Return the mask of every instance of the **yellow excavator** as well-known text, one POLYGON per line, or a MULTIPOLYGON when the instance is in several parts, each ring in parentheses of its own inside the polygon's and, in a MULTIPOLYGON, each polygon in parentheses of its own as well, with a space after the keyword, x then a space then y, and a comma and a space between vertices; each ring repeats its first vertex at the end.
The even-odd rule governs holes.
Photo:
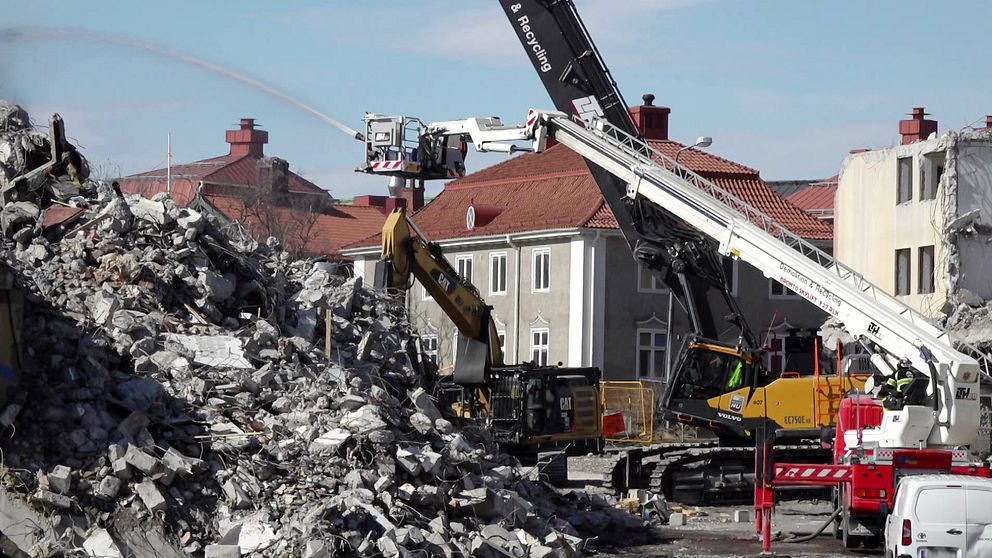
POLYGON ((598 444, 601 432, 601 408, 599 396, 600 371, 596 368, 567 368, 526 363, 511 365, 504 363, 496 328, 489 307, 471 283, 462 279, 443 255, 439 246, 423 237, 402 207, 390 213, 383 226, 381 257, 375 269, 375 287, 393 289, 403 296, 412 285, 411 278, 416 278, 452 321, 463 338, 452 374, 441 378, 442 382, 457 389, 461 395, 452 407, 460 419, 476 421, 491 431, 496 441, 512 447, 518 455, 531 455, 540 450, 568 447, 577 448, 598 444))

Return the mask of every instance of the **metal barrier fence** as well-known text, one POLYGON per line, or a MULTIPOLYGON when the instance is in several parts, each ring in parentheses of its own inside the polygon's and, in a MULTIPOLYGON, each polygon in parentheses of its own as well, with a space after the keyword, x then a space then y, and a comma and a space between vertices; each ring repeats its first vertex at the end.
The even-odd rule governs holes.
POLYGON ((603 405, 603 436, 606 441, 612 442, 652 444, 654 436, 655 395, 654 390, 637 381, 605 381, 600 383, 603 405))

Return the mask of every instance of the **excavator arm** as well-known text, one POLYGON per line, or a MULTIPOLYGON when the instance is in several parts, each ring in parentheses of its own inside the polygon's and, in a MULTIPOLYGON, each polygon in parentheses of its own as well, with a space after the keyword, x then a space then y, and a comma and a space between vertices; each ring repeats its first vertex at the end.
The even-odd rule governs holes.
POLYGON ((454 374, 455 382, 463 385, 484 384, 489 368, 503 366, 503 359, 495 323, 491 316, 491 310, 471 283, 463 280, 443 255, 438 245, 426 240, 409 219, 404 209, 400 208, 389 214, 382 228, 381 266, 376 273, 378 286, 395 289, 405 294, 410 285, 411 275, 417 279, 455 325, 461 335, 470 340, 465 351, 459 354, 454 374))
MULTIPOLYGON (((616 219, 632 253, 641 266, 657 274, 676 295, 686 310, 694 334, 711 340, 728 339, 725 331, 729 322, 735 331, 737 339, 733 340, 746 349, 756 349, 757 342, 730 290, 722 265, 722 258, 711 241, 672 214, 655 205, 626 197, 626 183, 593 161, 585 159, 590 171, 616 219)), ((638 135, 624 100, 577 12, 572 0, 499 0, 503 9, 557 110, 577 117, 586 123, 601 118, 632 137, 638 135)))

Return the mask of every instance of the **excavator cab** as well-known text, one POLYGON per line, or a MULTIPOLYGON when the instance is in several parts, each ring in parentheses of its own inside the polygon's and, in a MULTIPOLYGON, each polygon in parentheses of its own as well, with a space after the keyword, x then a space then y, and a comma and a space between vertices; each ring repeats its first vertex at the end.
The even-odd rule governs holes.
POLYGON ((732 437, 746 437, 743 426, 743 412, 754 388, 767 382, 766 375, 755 353, 740 350, 734 346, 698 337, 690 337, 680 354, 673 376, 666 390, 664 404, 667 419, 709 428, 721 436, 732 437))

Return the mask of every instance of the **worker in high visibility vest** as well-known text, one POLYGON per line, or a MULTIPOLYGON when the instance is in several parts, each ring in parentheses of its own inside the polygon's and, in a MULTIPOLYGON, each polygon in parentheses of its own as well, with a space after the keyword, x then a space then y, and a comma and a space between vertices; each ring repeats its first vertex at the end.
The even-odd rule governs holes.
POLYGON ((886 380, 879 391, 879 395, 882 399, 883 405, 886 409, 895 410, 901 409, 906 403, 907 390, 916 377, 909 362, 904 360, 897 368, 886 380))
POLYGON ((741 359, 736 359, 736 363, 733 369, 729 375, 725 384, 725 391, 735 390, 742 386, 743 378, 743 363, 741 359))

